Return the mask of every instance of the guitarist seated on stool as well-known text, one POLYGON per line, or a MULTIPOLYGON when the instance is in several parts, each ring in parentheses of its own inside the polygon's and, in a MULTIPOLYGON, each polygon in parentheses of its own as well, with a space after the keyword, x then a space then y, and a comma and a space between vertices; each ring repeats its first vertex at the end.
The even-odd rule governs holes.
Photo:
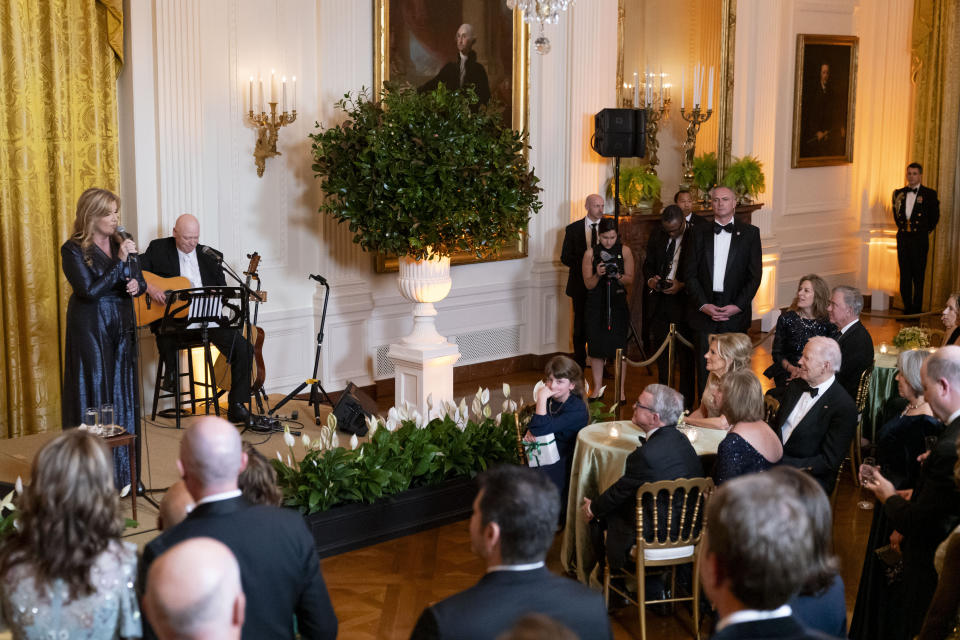
MULTIPOLYGON (((173 230, 173 236, 152 241, 141 257, 141 268, 162 277, 182 276, 190 280, 192 287, 213 286, 226 286, 222 268, 216 261, 202 252, 203 245, 198 245, 199 231, 199 222, 193 215, 183 214, 176 220, 173 230)), ((209 328, 208 333, 211 343, 230 360, 232 384, 228 397, 229 404, 228 419, 232 422, 245 422, 249 414, 245 404, 250 400, 250 389, 252 346, 236 329, 209 328)), ((157 335, 158 351, 164 362, 165 374, 160 387, 168 391, 174 391, 177 351, 174 337, 157 335)), ((157 304, 166 305, 165 290, 148 283, 147 293, 157 304)), ((151 326, 156 333, 159 322, 151 326)))

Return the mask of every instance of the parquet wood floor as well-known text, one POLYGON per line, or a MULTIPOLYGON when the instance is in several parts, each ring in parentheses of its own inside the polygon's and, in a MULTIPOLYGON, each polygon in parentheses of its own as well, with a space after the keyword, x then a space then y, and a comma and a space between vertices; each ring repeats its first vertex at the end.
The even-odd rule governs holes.
MULTIPOLYGON (((322 560, 323 571, 340 623, 340 637, 350 639, 406 639, 425 606, 472 586, 483 574, 484 564, 471 553, 467 520, 322 560)), ((834 542, 846 588, 848 622, 853 609, 872 513, 856 507, 861 495, 848 474, 844 474, 838 496, 834 526, 834 542)), ((489 386, 494 397, 491 404, 495 407, 502 401, 501 384, 504 380, 511 385, 513 398, 531 398, 533 384, 540 378, 539 372, 525 372, 479 382, 480 386, 489 386)), ((692 637, 679 617, 660 617, 651 613, 647 618, 649 637, 658 640, 679 640, 692 637)), ((617 640, 640 637, 636 608, 628 607, 610 617, 617 640)), ((867 320, 866 324, 876 343, 890 340, 900 327, 893 321, 867 320)), ((762 373, 770 360, 768 339, 756 349, 751 367, 765 383, 762 373)), ((642 372, 627 382, 627 397, 636 397, 645 385, 656 380, 642 372)), ((548 566, 557 573, 562 573, 559 561, 560 536, 558 535, 548 556, 548 566)), ((478 381, 455 387, 455 397, 475 393, 478 381)))

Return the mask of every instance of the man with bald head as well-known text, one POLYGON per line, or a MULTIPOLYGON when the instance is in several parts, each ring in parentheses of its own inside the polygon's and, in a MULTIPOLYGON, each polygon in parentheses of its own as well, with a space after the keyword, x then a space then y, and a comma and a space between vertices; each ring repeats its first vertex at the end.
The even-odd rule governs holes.
POLYGON ((476 38, 472 24, 464 23, 458 29, 456 35, 456 44, 458 51, 457 59, 444 65, 436 76, 421 86, 418 91, 425 92, 432 91, 441 83, 451 90, 472 86, 478 97, 479 104, 486 104, 490 98, 489 82, 484 66, 477 61, 477 55, 473 48, 476 38))
MULTIPOLYGON (((141 256, 141 269, 163 277, 183 276, 190 280, 192 287, 215 286, 225 286, 226 282, 222 268, 218 261, 204 252, 204 245, 199 244, 199 221, 192 214, 183 214, 176 220, 171 237, 155 239, 141 256)), ((231 387, 228 397, 229 404, 228 417, 232 422, 245 422, 249 414, 245 406, 250 401, 250 373, 253 354, 252 345, 235 329, 207 328, 210 340, 231 364, 231 387)), ((178 386, 175 379, 177 351, 174 336, 157 334, 158 351, 164 363, 165 374, 161 383, 161 389, 172 392, 178 386)), ((165 305, 165 290, 148 283, 147 293, 158 304, 165 305)), ((185 329, 181 334, 181 339, 191 339, 190 332, 199 333, 194 329, 185 329)), ((217 256, 223 257, 219 251, 214 250, 217 256)))
POLYGON ((729 187, 716 187, 710 192, 714 223, 697 225, 692 229, 689 245, 689 257, 684 266, 684 275, 681 279, 686 285, 689 324, 697 336, 698 383, 701 393, 706 383, 707 373, 704 356, 709 347, 709 336, 729 332, 747 333, 751 324, 752 301, 759 287, 762 275, 760 234, 758 227, 734 219, 737 200, 735 193, 729 187))
POLYGON ((783 443, 782 463, 807 471, 818 481, 828 495, 832 492, 840 466, 854 437, 857 420, 857 412, 854 402, 835 377, 842 364, 840 347, 833 338, 819 336, 809 339, 799 361, 800 377, 791 381, 786 388, 774 426, 783 443))
POLYGON ((211 537, 227 546, 239 562, 241 582, 246 599, 242 637, 249 640, 292 638, 294 614, 301 638, 336 638, 337 622, 321 572, 313 539, 302 517, 295 511, 267 505, 253 505, 243 497, 238 486, 238 477, 248 461, 237 430, 229 422, 213 416, 204 416, 184 432, 177 464, 186 486, 197 504, 183 522, 166 531, 146 546, 141 564, 141 585, 147 584, 146 598, 150 598, 149 583, 143 580, 154 561, 170 548, 185 540, 200 537, 211 537))
POLYGON ((144 613, 160 640, 240 640, 246 600, 241 587, 240 570, 236 559, 228 547, 212 538, 198 537, 179 543, 161 555, 151 566, 147 579, 146 596, 144 600, 144 613))
POLYGON ((603 216, 604 200, 598 193, 586 196, 585 203, 586 216, 566 226, 561 255, 561 261, 569 270, 565 293, 571 298, 573 305, 573 357, 582 370, 586 365, 586 330, 584 317, 587 291, 583 278, 582 262, 587 249, 595 246, 598 242, 598 225, 603 216))

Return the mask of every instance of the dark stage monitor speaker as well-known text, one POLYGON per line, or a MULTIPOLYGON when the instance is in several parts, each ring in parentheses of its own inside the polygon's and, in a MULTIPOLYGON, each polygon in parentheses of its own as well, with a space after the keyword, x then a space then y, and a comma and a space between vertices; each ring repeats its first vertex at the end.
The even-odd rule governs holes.
POLYGON ((375 414, 377 409, 376 402, 350 381, 341 394, 334 408, 333 414, 337 419, 338 428, 343 431, 363 437, 367 435, 368 429, 365 419, 375 414))
POLYGON ((595 115, 595 128, 593 142, 593 149, 600 155, 604 157, 641 157, 645 155, 645 147, 646 111, 641 109, 623 108, 619 109, 607 108, 602 110, 595 115))

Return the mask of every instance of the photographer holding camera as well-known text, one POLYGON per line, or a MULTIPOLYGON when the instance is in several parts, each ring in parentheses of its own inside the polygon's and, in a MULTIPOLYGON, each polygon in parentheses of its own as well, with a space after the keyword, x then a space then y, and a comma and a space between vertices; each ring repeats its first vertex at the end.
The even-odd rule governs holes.
MULTIPOLYGON (((694 336, 686 322, 687 306, 686 294, 682 280, 683 268, 692 224, 686 221, 683 209, 675 204, 665 207, 661 215, 661 225, 651 233, 642 267, 647 289, 644 306, 644 325, 649 329, 648 342, 651 350, 656 350, 668 335, 670 323, 675 324, 678 332, 690 341, 694 336)), ((681 346, 675 352, 675 364, 679 377, 679 386, 674 386, 668 379, 668 354, 665 350, 657 362, 659 383, 675 388, 681 392, 688 403, 695 397, 693 379, 694 353, 681 346)))
MULTIPOLYGON (((598 225, 598 245, 585 253, 582 266, 584 283, 588 291, 585 312, 588 360, 594 384, 592 390, 597 395, 602 385, 603 366, 605 360, 614 360, 618 348, 625 348, 630 324, 626 293, 634 278, 634 259, 630 248, 621 244, 613 218, 603 218, 598 225)), ((621 378, 621 389, 617 391, 620 402, 623 398, 623 378, 621 378)))

